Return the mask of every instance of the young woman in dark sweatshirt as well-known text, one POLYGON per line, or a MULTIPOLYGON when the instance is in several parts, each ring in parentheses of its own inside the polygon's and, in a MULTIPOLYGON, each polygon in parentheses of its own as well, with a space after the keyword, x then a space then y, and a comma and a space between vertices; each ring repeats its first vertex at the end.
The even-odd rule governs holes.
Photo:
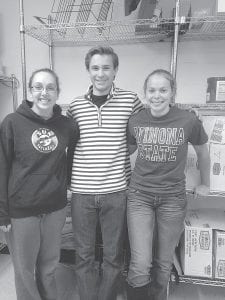
POLYGON ((59 93, 59 81, 57 76, 51 69, 41 69, 34 72, 29 81, 29 88, 31 95, 31 101, 24 100, 15 112, 6 116, 0 127, 0 162, 1 166, 0 181, 0 229, 6 233, 6 238, 14 266, 16 291, 18 300, 27 300, 56 299, 55 273, 60 253, 61 233, 66 217, 67 187, 70 170, 70 159, 79 135, 78 125, 61 114, 61 109, 56 103, 59 93))

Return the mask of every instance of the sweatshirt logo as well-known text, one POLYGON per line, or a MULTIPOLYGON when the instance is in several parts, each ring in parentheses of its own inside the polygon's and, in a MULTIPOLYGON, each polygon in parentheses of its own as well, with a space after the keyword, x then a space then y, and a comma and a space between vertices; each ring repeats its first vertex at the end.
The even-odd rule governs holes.
POLYGON ((58 139, 54 132, 49 129, 45 128, 39 128, 33 132, 31 139, 33 145, 36 150, 43 153, 47 153, 51 152, 55 150, 58 144, 58 139))

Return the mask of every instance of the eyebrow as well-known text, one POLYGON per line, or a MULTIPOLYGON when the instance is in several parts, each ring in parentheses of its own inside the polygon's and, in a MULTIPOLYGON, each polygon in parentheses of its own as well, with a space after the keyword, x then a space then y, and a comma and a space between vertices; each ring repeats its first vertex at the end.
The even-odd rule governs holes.
POLYGON ((97 65, 99 64, 95 64, 91 65, 91 67, 95 66, 99 67, 100 66, 104 67, 107 66, 111 66, 111 64, 97 65))
MULTIPOLYGON (((43 83, 39 82, 35 82, 32 84, 38 85, 42 85, 43 87, 43 83)), ((54 83, 49 83, 45 85, 47 86, 52 85, 56 86, 56 84, 54 83)))

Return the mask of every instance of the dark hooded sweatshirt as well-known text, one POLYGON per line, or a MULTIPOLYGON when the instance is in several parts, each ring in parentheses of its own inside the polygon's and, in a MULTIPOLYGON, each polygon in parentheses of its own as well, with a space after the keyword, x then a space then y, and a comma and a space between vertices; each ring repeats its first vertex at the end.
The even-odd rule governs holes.
POLYGON ((77 140, 79 136, 79 130, 77 124, 65 116, 61 115, 61 108, 57 105, 54 106, 54 111, 53 115, 50 119, 45 120, 32 111, 30 101, 23 101, 15 113, 7 115, 3 121, 0 128, 0 225, 6 225, 10 223, 10 218, 20 218, 52 212, 61 209, 66 206, 67 200, 67 191, 68 175, 70 171, 71 157, 77 140), (69 153, 70 160, 65 153, 69 153))

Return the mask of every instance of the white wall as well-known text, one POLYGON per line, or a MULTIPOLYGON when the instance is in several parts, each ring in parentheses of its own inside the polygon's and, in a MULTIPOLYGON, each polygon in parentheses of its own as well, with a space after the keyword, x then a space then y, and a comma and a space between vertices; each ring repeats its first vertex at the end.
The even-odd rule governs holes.
POLYGON ((225 41, 215 41, 211 40, 213 41, 184 42, 179 43, 178 51, 177 72, 177 83, 178 87, 177 96, 177 102, 186 103, 205 103, 206 98, 207 80, 208 77, 212 77, 225 76, 225 41))
MULTIPOLYGON (((168 69, 170 66, 170 47, 169 43, 159 43, 151 44, 117 45, 113 47, 119 56, 119 69, 115 83, 117 86, 138 92, 139 95, 142 96, 142 88, 144 80, 148 73, 152 71, 155 68, 160 67, 168 69)), ((89 47, 79 47, 75 48, 58 48, 54 50, 55 62, 55 69, 60 76, 61 85, 62 91, 59 99, 60 103, 66 103, 70 102, 72 98, 83 93, 87 90, 89 83, 89 78, 84 65, 84 58, 89 47)))
MULTIPOLYGON (((20 88, 18 90, 18 101, 20 102, 22 98, 22 74, 21 63, 20 40, 19 26, 20 22, 19 5, 19 0, 0 0, 0 61, 3 66, 5 71, 5 75, 9 76, 13 73, 18 78, 21 84, 20 88)), ((31 72, 31 70, 44 66, 48 66, 48 51, 46 46, 39 42, 26 36, 27 69, 28 76, 31 72)), ((34 22, 33 15, 46 16, 46 10, 49 11, 50 7, 51 1, 43 0, 33 1, 35 0, 24 0, 25 16, 25 23, 29 24, 34 22)))
MULTIPOLYGON (((183 42, 179 43, 178 52, 178 61, 177 76, 178 86, 177 101, 189 103, 197 102, 204 103, 205 99, 206 85, 206 81, 207 77, 218 76, 225 76, 225 41, 202 41, 198 42, 183 42)), ((142 90, 143 82, 147 74, 154 69, 159 67, 169 69, 171 52, 170 47, 170 43, 166 42, 148 43, 141 44, 119 45, 113 46, 119 55, 120 61, 119 71, 116 80, 116 84, 121 87, 136 91, 142 97, 142 90)), ((84 57, 89 47, 77 47, 75 48, 55 48, 54 53, 55 69, 59 75, 62 91, 59 101, 61 103, 69 103, 73 97, 85 92, 89 84, 89 79, 84 66, 84 57)), ((19 36, 19 0, 0 0, 0 61, 5 67, 6 75, 14 74, 21 82, 20 34, 19 36)), ((27 80, 32 71, 40 67, 49 66, 48 55, 48 47, 40 42, 26 35, 26 54, 27 80)), ((50 13, 52 0, 24 0, 25 24, 40 24, 32 17, 35 15, 45 17, 50 13)), ((124 8, 123 1, 119 0, 114 0, 113 19, 118 20, 124 18, 124 8)), ((135 18, 138 12, 134 11, 127 19, 135 18)), ((18 91, 20 103, 22 97, 22 87, 18 91)), ((173 5, 174 1, 167 2, 163 0, 162 4, 169 3, 173 5)), ((201 4, 202 0, 194 0, 198 2, 201 4)))

